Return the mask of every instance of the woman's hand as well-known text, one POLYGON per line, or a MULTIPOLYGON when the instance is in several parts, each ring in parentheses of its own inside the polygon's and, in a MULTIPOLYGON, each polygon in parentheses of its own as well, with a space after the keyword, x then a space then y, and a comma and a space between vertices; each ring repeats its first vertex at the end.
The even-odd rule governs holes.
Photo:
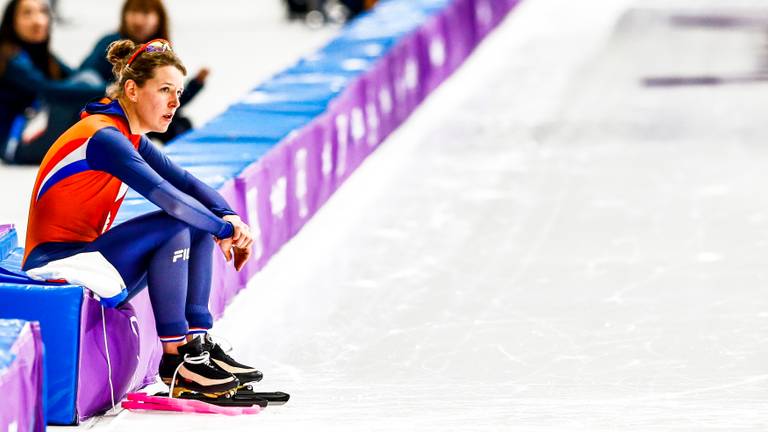
POLYGON ((211 71, 207 68, 203 68, 198 71, 198 72, 193 79, 197 81, 197 82, 201 84, 205 84, 205 82, 210 72, 211 71))
POLYGON ((233 236, 229 238, 216 240, 227 262, 233 259, 233 247, 235 260, 234 264, 237 271, 241 270, 250 257, 253 240, 249 227, 236 215, 228 215, 223 217, 224 220, 232 223, 234 230, 233 236))
POLYGON ((234 229, 234 233, 231 238, 233 247, 243 249, 251 246, 253 241, 249 226, 242 221, 238 215, 228 215, 221 218, 233 224, 234 229))

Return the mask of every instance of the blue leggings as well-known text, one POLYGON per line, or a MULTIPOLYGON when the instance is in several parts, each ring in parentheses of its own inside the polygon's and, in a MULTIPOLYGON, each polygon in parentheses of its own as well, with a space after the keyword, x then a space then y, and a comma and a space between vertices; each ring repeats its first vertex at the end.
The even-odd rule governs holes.
POLYGON ((211 234, 194 228, 162 211, 157 211, 125 222, 106 232, 86 247, 85 252, 98 251, 117 269, 127 286, 128 296, 127 301, 147 286, 154 313, 158 335, 163 342, 182 341, 188 333, 204 332, 212 327, 212 317, 208 308, 212 274, 212 255, 214 242, 211 234))

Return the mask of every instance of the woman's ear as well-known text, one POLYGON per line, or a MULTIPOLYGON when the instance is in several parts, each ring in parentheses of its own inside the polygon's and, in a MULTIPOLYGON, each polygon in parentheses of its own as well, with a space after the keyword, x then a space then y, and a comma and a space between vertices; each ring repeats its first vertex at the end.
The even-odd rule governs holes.
POLYGON ((138 96, 138 87, 135 81, 130 79, 125 82, 124 87, 124 93, 127 98, 132 102, 137 102, 138 96))

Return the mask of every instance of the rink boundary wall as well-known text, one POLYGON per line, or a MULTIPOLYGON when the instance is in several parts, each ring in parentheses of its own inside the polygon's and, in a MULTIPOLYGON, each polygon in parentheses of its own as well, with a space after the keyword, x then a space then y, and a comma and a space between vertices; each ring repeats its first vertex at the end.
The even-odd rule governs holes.
MULTIPOLYGON (((479 42, 516 6, 519 0, 382 0, 375 9, 348 25, 330 43, 255 88, 222 114, 200 128, 174 141, 167 149, 169 157, 219 191, 255 232, 254 258, 240 274, 215 253, 210 309, 218 319, 232 299, 287 241, 294 236, 366 158, 397 128, 435 88, 452 74, 471 53, 479 42)), ((161 352, 146 290, 127 304, 116 309, 103 309, 85 288, 69 285, 51 285, 28 281, 20 283, 0 283, 0 296, 15 294, 13 301, 0 303, 0 317, 39 319, 48 356, 58 360, 46 362, 49 392, 46 397, 48 421, 53 424, 73 424, 111 408, 104 336, 106 332, 116 399, 154 380, 161 352), (58 308, 44 307, 55 302, 58 308)), ((116 224, 157 209, 141 197, 129 192, 116 219, 116 224)), ((19 273, 22 252, 15 244, 15 230, 5 233, 14 236, 10 254, 0 262, 1 267, 19 273)), ((24 274, 11 274, 9 281, 24 274)))

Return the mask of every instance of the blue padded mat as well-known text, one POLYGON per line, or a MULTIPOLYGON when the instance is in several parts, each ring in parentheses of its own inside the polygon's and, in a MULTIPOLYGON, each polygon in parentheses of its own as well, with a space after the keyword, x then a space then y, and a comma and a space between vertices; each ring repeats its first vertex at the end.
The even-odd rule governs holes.
POLYGON ((207 124, 202 128, 189 133, 184 138, 186 142, 205 141, 211 142, 216 141, 231 142, 261 140, 279 140, 285 137, 292 131, 300 128, 309 122, 315 116, 298 114, 287 114, 271 112, 261 112, 230 108, 224 113, 207 124))
POLYGON ((334 39, 317 53, 326 57, 337 57, 360 58, 377 59, 383 56, 391 48, 396 39, 388 38, 366 40, 334 39))
POLYGON ((169 158, 183 167, 208 164, 245 164, 245 166, 260 158, 273 147, 277 143, 272 141, 228 143, 222 142, 191 142, 183 140, 168 148, 166 152, 169 158))
POLYGON ((240 111, 247 111, 270 112, 286 114, 295 114, 308 118, 314 117, 325 111, 330 101, 340 93, 350 81, 351 77, 343 74, 334 74, 323 71, 309 73, 296 70, 288 69, 267 82, 257 87, 236 104, 232 105, 232 109, 240 111))
POLYGON ((17 234, 15 229, 12 229, 7 232, 0 235, 0 260, 3 260, 16 246, 18 241, 17 234))

